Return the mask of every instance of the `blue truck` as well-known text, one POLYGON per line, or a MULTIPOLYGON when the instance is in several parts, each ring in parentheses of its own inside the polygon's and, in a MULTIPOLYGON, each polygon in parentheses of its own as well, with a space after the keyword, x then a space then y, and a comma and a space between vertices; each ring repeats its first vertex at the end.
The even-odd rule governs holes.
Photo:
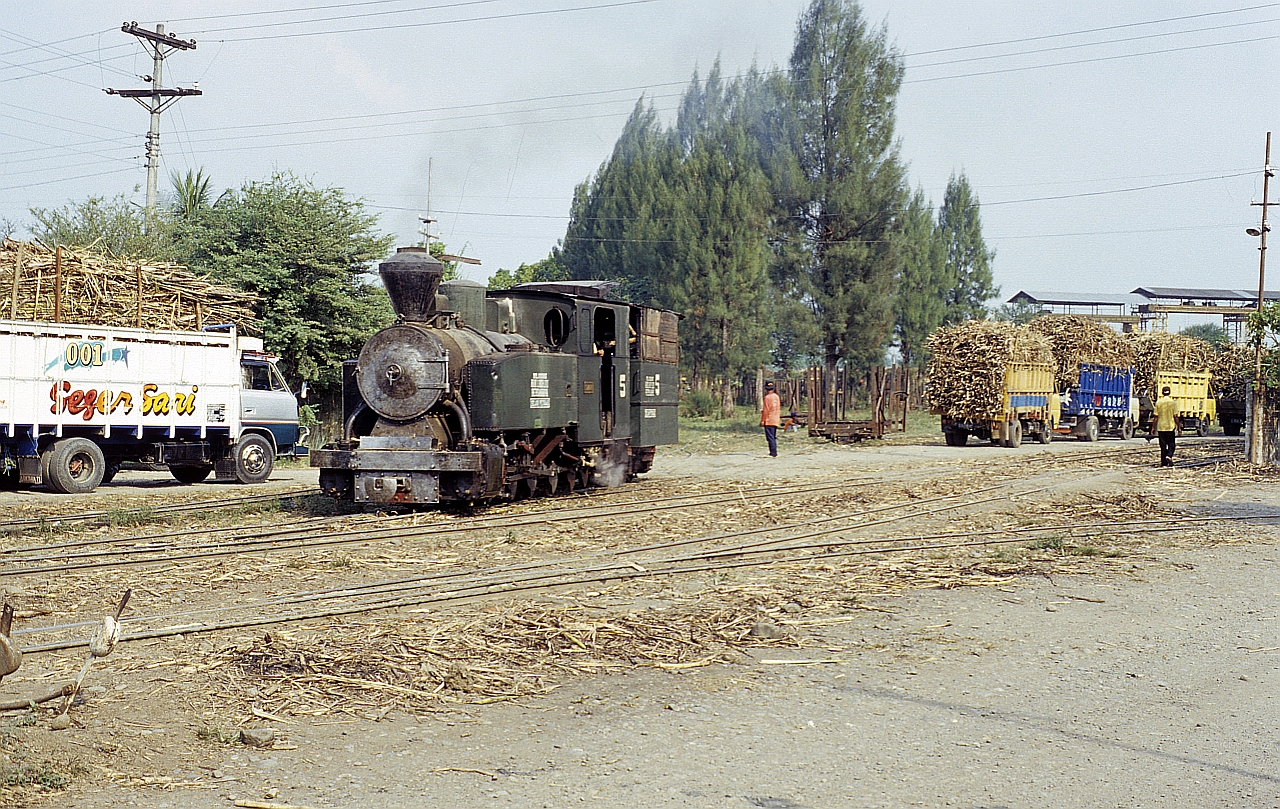
POLYGON ((1073 436, 1082 441, 1095 441, 1103 434, 1115 435, 1125 440, 1132 438, 1139 422, 1139 399, 1133 395, 1134 369, 1130 366, 1121 367, 1089 363, 1081 363, 1078 385, 1061 392, 1061 414, 1056 432, 1073 436))

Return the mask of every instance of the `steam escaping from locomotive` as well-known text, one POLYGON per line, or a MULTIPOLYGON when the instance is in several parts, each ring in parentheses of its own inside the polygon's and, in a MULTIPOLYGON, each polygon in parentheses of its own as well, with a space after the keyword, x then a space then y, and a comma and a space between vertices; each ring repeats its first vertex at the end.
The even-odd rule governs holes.
POLYGON ((651 469, 657 446, 677 441, 678 316, 672 312, 630 304, 610 297, 615 283, 595 281, 529 283, 492 291, 470 280, 443 281, 444 266, 424 248, 400 248, 378 270, 398 318, 366 341, 358 357, 343 364, 343 433, 341 439, 311 453, 311 466, 319 467, 321 490, 336 498, 368 503, 421 505, 453 501, 474 503, 620 484, 651 469))

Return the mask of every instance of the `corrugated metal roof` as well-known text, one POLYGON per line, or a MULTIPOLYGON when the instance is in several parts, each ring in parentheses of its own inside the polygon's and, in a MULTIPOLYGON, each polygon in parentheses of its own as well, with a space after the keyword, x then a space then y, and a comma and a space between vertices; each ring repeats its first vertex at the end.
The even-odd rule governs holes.
POLYGON ((1089 293, 1071 293, 1067 292, 1049 293, 1023 290, 1008 299, 1008 303, 1028 303, 1055 306, 1128 306, 1148 302, 1145 298, 1131 294, 1089 293))
POLYGON ((1225 289, 1145 287, 1141 287, 1133 290, 1133 294, 1139 295, 1149 300, 1171 300, 1224 301, 1231 302, 1256 300, 1256 294, 1225 289))

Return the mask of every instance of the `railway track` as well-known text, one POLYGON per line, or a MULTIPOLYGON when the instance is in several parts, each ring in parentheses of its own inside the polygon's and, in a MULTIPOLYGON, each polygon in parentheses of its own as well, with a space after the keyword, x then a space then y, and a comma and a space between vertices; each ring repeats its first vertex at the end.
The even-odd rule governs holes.
MULTIPOLYGON (((134 640, 299 621, 396 608, 441 604, 597 582, 822 558, 822 554, 878 553, 1016 542, 1037 532, 1112 529, 1112 533, 1136 533, 1175 530, 1211 521, 1280 519, 1276 517, 1205 518, 1199 517, 1087 524, 1060 524, 1008 530, 979 540, 959 533, 853 539, 847 534, 997 500, 1031 496, 1062 482, 1060 473, 1045 474, 1048 485, 1027 489, 1028 481, 1019 477, 978 490, 856 510, 769 528, 756 527, 639 547, 618 549, 568 560, 527 563, 480 571, 445 571, 351 587, 336 587, 209 609, 127 618, 126 639, 134 640), (212 621, 190 620, 212 612, 225 617, 212 621), (997 497, 996 490, 1017 485, 1019 490, 997 497)), ((865 483, 894 482, 880 477, 845 480, 812 486, 779 487, 751 495, 736 489, 672 498, 637 499, 566 509, 557 504, 529 513, 479 517, 452 524, 412 525, 418 514, 389 519, 394 525, 377 524, 362 531, 343 530, 316 537, 313 525, 287 529, 285 536, 256 537, 258 543, 214 543, 201 546, 94 548, 104 542, 147 541, 153 536, 13 549, 0 556, 0 576, 73 571, 84 568, 163 563, 257 551, 303 549, 388 538, 421 538, 494 528, 581 520, 623 514, 631 515, 809 493, 820 493, 865 483), (68 563, 69 545, 77 546, 75 561, 68 563), (62 560, 59 564, 30 564, 55 558, 62 560)), ((73 632, 88 621, 18 630, 15 635, 36 638, 73 632)), ((33 644, 23 651, 40 652, 81 647, 86 639, 65 638, 33 644)), ((1065 458, 1075 461, 1118 455, 1116 448, 1089 453, 1072 453, 1065 458)), ((1184 461, 1183 466, 1199 466, 1239 457, 1227 454, 1184 461)), ((1121 454, 1141 454, 1151 447, 1120 449, 1121 454)))
MULTIPOLYGON (((1020 478, 960 494, 943 495, 917 500, 908 504, 896 503, 820 517, 773 527, 756 527, 603 552, 587 557, 596 560, 621 559, 694 546, 734 549, 766 549, 772 546, 844 532, 858 531, 1004 499, 1014 499, 1033 496, 1061 482, 1061 475, 1046 475, 1041 486, 1029 488, 1028 481, 1020 478), (752 537, 750 543, 725 546, 726 542, 752 537), (997 496, 998 489, 1014 487, 1018 490, 997 496), (889 515, 872 520, 862 519, 885 513, 889 515), (822 527, 838 522, 846 524, 833 527, 822 527)), ((224 614, 229 611, 270 610, 279 618, 279 610, 296 602, 328 601, 379 592, 413 591, 439 584, 464 580, 475 573, 460 571, 413 576, 357 587, 340 587, 291 595, 285 598, 263 599, 231 607, 226 605, 210 610, 198 610, 167 614, 163 620, 173 621, 211 612, 224 614)), ((562 563, 529 562, 495 569, 518 577, 543 568, 554 567, 562 563)), ((71 629, 88 624, 66 624, 18 631, 19 635, 71 629)), ((359 605, 355 612, 384 608, 378 603, 359 605)), ((625 562, 626 569, 646 570, 632 562, 625 562)), ((302 617, 280 618, 284 621, 306 619, 302 617)), ((131 618, 126 623, 145 619, 131 618)))
MULTIPOLYGON (((975 537, 971 532, 941 532, 903 536, 849 537, 844 535, 868 526, 824 528, 781 539, 763 540, 673 552, 677 548, 724 538, 720 535, 549 563, 520 565, 465 573, 443 573, 358 586, 305 593, 243 605, 241 611, 258 613, 204 622, 181 621, 191 613, 175 613, 126 619, 123 642, 242 629, 394 609, 452 605, 483 599, 528 594, 576 586, 778 564, 810 562, 858 556, 975 548, 1020 543, 1047 533, 1064 534, 1070 538, 1092 538, 1103 532, 1110 536, 1163 533, 1216 523, 1280 521, 1280 514, 1259 515, 1194 516, 1133 520, 1061 523, 1005 529, 975 537)), ((24 646, 23 653, 39 653, 83 647, 89 642, 84 638, 65 638, 24 646)), ((89 624, 70 624, 15 632, 16 636, 32 637, 71 631, 89 624)), ((216 611, 225 617, 226 608, 216 611)))

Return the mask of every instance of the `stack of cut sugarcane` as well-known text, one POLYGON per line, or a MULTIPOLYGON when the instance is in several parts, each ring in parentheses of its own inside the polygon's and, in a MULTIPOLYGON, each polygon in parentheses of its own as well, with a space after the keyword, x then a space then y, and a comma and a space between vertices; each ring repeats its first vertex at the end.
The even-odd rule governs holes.
POLYGON ((28 243, 5 239, 0 245, 0 319, 83 324, 159 330, 198 330, 207 325, 234 323, 244 331, 254 333, 254 295, 204 279, 180 265, 169 263, 143 263, 110 257, 77 248, 52 249, 38 242, 28 243))
POLYGON ((1253 379, 1255 372, 1255 359, 1253 350, 1244 346, 1232 345, 1211 355, 1209 369, 1212 373, 1214 390, 1218 398, 1243 401, 1246 396, 1246 386, 1253 379))
POLYGON ((1112 328, 1079 315, 1047 315, 1032 320, 1028 325, 1029 329, 1046 337, 1051 344, 1056 366, 1055 378, 1059 391, 1078 385, 1081 363, 1089 363, 1126 368, 1132 363, 1131 344, 1112 328))
POLYGON ((1133 363, 1135 367, 1134 395, 1157 398, 1156 377, 1159 372, 1184 372, 1199 373, 1209 371, 1214 349, 1208 342, 1195 338, 1162 332, 1127 334, 1133 353, 1133 363))
POLYGON ((928 368, 928 404, 934 412, 957 419, 998 420, 1002 412, 1007 367, 1011 364, 1042 364, 1052 367, 1054 360, 1049 341, 1042 335, 1008 322, 970 320, 936 330, 927 342, 931 357, 928 368))

